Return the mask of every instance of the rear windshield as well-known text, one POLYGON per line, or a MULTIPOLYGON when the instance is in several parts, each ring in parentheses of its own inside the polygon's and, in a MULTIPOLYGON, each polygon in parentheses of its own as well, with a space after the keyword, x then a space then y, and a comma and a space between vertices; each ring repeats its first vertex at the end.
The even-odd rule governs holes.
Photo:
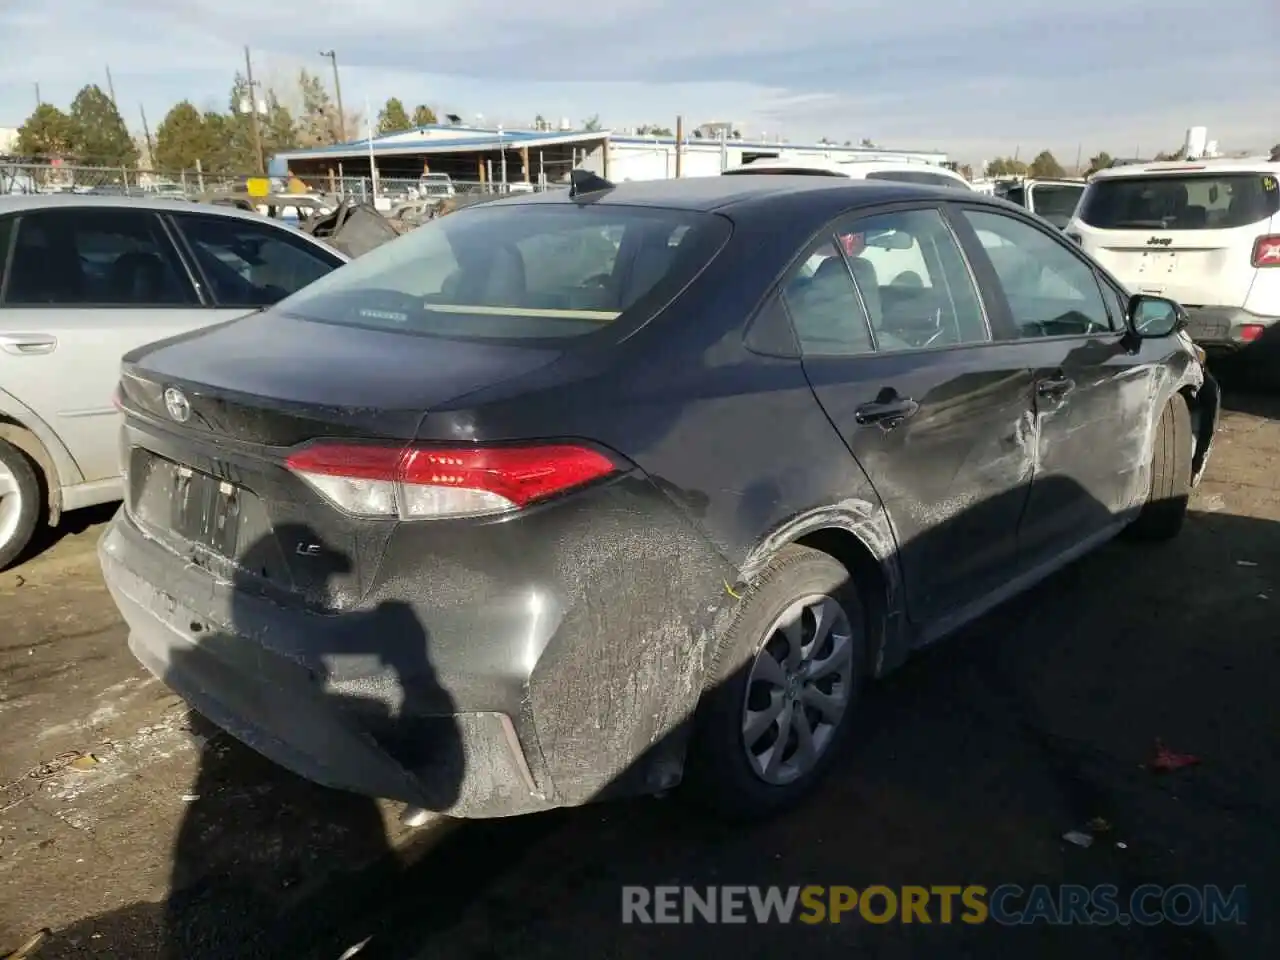
POLYGON ((721 175, 744 175, 748 174, 755 175, 768 174, 790 176, 804 175, 838 177, 845 177, 846 175, 840 172, 821 168, 805 167, 765 167, 753 168, 749 165, 745 167, 724 171, 721 175))
POLYGON ((941 174, 912 170, 914 171, 880 171, 867 174, 866 179, 914 183, 925 185, 940 186, 966 190, 970 189, 967 182, 941 174))
POLYGON ((573 337, 593 332, 627 314, 652 314, 683 288, 722 247, 731 230, 728 221, 714 214, 602 204, 523 203, 479 206, 441 217, 371 251, 283 301, 277 309, 292 316, 329 323, 460 338, 512 339, 573 337))
POLYGON ((1280 210, 1280 190, 1274 175, 1242 173, 1194 174, 1099 179, 1090 185, 1080 205, 1079 216, 1084 223, 1103 229, 1164 229, 1173 230, 1230 229, 1250 225, 1269 218, 1280 210))

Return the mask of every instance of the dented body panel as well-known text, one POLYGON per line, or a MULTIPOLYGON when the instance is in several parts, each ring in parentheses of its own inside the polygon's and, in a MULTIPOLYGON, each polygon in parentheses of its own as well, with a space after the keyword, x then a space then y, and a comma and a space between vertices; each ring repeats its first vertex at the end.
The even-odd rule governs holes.
MULTIPOLYGON (((646 317, 611 324, 571 345, 485 344, 347 329, 268 313, 131 354, 124 373, 128 497, 100 549, 106 580, 126 619, 137 658, 218 723, 278 762, 321 782, 461 816, 498 816, 664 789, 680 781, 686 739, 711 659, 748 586, 785 545, 837 534, 871 612, 870 669, 875 676, 1117 532, 1143 503, 1159 413, 1177 390, 1191 398, 1198 432, 1196 479, 1202 473, 1217 416, 1217 389, 1180 337, 1131 346, 1123 330, 1086 338, 1044 338, 834 360, 802 360, 775 293, 790 261, 835 215, 884 203, 944 204, 955 192, 761 178, 770 184, 678 183, 670 188, 733 220, 732 238, 671 304, 646 317), (557 438, 594 445, 622 466, 617 476, 511 516, 417 522, 358 519, 337 512, 282 466, 288 447, 319 437, 374 437, 457 444, 557 438), (167 530, 159 484, 171 464, 183 464, 246 490, 238 540, 219 556, 167 530), (894 430, 858 423, 854 411, 889 388, 920 403, 916 415, 894 430), (192 396, 193 426, 164 421, 162 386, 177 382, 192 396), (1037 380, 1062 369, 1079 388, 1063 405, 1037 397, 1037 380)), ((981 290, 995 332, 1009 321, 996 297, 981 290)), ((616 202, 644 203, 655 186, 639 185, 616 202)), ((541 195, 520 203, 568 203, 541 195)))

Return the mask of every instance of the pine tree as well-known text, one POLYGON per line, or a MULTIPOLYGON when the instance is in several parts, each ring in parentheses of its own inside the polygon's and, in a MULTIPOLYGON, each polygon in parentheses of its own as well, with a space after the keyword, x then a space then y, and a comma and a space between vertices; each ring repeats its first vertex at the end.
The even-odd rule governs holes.
POLYGON ((72 152, 76 141, 73 121, 67 114, 51 104, 41 103, 18 130, 17 151, 24 156, 44 158, 63 157, 72 152))
POLYGON ((384 135, 412 129, 414 125, 400 100, 394 97, 387 100, 377 119, 377 132, 384 135))
POLYGON ((138 156, 136 147, 130 134, 111 99, 98 86, 90 84, 81 89, 72 102, 69 114, 74 126, 74 150, 80 163, 113 167, 136 167, 138 156))

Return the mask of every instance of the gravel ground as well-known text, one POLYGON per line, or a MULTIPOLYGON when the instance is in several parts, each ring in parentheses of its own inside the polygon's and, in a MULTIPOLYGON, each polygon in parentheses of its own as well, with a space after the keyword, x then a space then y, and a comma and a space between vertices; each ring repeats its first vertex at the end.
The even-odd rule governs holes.
POLYGON ((1229 397, 1218 448, 1182 538, 1164 547, 1112 544, 918 659, 870 693, 847 761, 810 803, 769 825, 730 829, 694 817, 676 800, 644 801, 503 821, 402 829, 395 808, 322 789, 290 776, 205 724, 133 663, 92 554, 109 511, 91 512, 24 566, 0 576, 0 956, 43 928, 51 932, 34 957, 332 957, 363 941, 360 958, 634 957, 775 956, 984 957, 1003 947, 1036 957, 1271 957, 1280 943, 1273 904, 1280 898, 1280 729, 1274 706, 1280 666, 1280 398, 1229 397), (641 926, 619 922, 623 884, 985 884, 1247 884, 1249 925, 1070 928, 902 924, 641 926), (1157 738, 1203 762, 1161 777, 1144 768, 1157 738), (1087 849, 1062 842, 1063 832, 1103 816, 1113 829, 1087 849))

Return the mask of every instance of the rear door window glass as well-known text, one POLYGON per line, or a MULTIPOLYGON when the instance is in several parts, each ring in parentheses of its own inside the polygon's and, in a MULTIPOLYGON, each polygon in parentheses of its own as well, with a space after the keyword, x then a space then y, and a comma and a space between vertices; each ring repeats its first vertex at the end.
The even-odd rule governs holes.
POLYGON ((6 305, 56 305, 157 307, 193 305, 199 301, 176 251, 155 214, 138 210, 103 208, 45 210, 20 216, 6 294, 6 305))
POLYGON ((960 248, 951 231, 936 209, 902 211, 849 221, 837 230, 837 237, 871 320, 877 352, 888 352, 982 342, 988 339, 986 322, 978 294, 960 248))
POLYGON ((238 218, 201 215, 176 214, 175 221, 189 244, 219 306, 256 307, 272 305, 336 269, 344 261, 291 234, 286 228, 269 226, 238 218))
POLYGON ((280 309, 305 319, 450 337, 512 339, 574 337, 594 332, 626 315, 651 314, 682 289, 718 252, 730 234, 729 222, 716 214, 604 204, 585 206, 545 203, 472 207, 435 220, 369 253, 282 303, 280 309))
POLYGON ((1166 175, 1099 179, 1090 184, 1080 205, 1079 216, 1084 223, 1100 229, 1176 230, 1233 229, 1256 224, 1280 212, 1280 186, 1275 175, 1246 173, 1189 173, 1166 175))

